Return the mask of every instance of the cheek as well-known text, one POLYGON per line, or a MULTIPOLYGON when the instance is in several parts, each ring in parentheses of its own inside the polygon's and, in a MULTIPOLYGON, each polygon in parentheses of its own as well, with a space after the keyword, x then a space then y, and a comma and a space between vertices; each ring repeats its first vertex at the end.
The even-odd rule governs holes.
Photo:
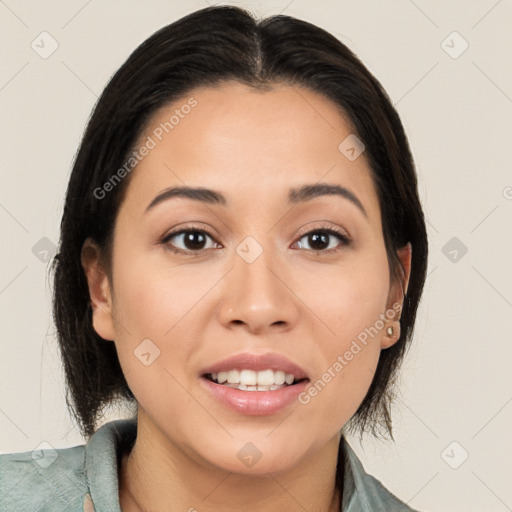
POLYGON ((170 266, 161 253, 130 250, 123 252, 119 245, 118 258, 114 262, 114 304, 113 311, 117 350, 122 368, 130 387, 139 401, 148 405, 153 402, 158 408, 158 400, 172 396, 176 399, 183 393, 177 382, 184 382, 188 363, 197 349, 201 340, 198 313, 205 302, 204 298, 218 279, 217 274, 205 266, 197 265, 170 266))
MULTIPOLYGON (((318 316, 328 325, 335 340, 334 344, 337 349, 343 349, 345 345, 367 329, 372 327, 385 311, 389 289, 389 276, 385 254, 378 257, 367 257, 362 256, 352 258, 347 265, 338 270, 329 272, 321 277, 322 286, 318 286, 315 292, 315 308, 318 312, 318 316)), ((381 321, 377 326, 382 328, 381 321)))
POLYGON ((302 403, 323 411, 323 419, 329 418, 338 429, 354 414, 370 387, 380 355, 380 342, 385 326, 382 316, 385 311, 389 287, 387 260, 384 256, 380 258, 360 258, 338 272, 333 272, 316 282, 321 285, 310 298, 316 305, 311 307, 328 328, 330 334, 325 336, 326 329, 319 331, 325 334, 317 336, 316 345, 321 355, 321 367, 303 398, 302 403))
POLYGON ((153 337, 165 340, 173 334, 175 327, 189 320, 194 308, 208 292, 215 280, 210 269, 200 265, 177 266, 168 264, 160 249, 153 251, 126 252, 115 264, 116 272, 114 277, 115 291, 115 307, 114 314, 133 336, 153 337))

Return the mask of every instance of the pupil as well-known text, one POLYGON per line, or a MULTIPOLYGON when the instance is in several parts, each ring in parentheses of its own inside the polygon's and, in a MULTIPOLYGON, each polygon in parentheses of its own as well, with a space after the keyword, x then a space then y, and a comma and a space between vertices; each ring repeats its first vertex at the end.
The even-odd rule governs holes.
POLYGON ((201 249, 204 244, 206 238, 203 233, 195 231, 185 234, 185 244, 188 249, 194 250, 201 249))
POLYGON ((310 246, 314 249, 323 249, 327 247, 328 247, 328 237, 329 235, 325 233, 320 233, 322 234, 314 234, 310 235, 310 239, 309 240, 310 246))

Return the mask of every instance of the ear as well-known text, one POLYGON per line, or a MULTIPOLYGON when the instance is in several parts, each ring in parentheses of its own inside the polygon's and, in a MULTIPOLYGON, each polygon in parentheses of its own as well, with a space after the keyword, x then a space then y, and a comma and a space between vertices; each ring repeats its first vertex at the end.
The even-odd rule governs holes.
POLYGON ((114 330, 112 311, 111 287, 105 270, 101 263, 101 251, 95 242, 89 238, 83 243, 81 254, 81 263, 87 278, 92 310, 93 327, 99 336, 106 340, 115 340, 114 330))
POLYGON ((412 254, 412 246, 409 241, 405 246, 397 250, 397 254, 402 266, 400 278, 395 282, 391 284, 387 307, 390 310, 395 312, 391 319, 386 323, 381 341, 381 349, 388 348, 398 341, 400 337, 400 319, 404 298, 407 292, 410 278, 412 254))

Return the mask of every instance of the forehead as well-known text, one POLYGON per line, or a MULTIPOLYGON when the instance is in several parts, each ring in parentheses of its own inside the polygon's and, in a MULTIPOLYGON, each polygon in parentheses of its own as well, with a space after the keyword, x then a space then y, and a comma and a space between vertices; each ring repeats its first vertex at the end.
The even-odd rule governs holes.
POLYGON ((336 105, 325 97, 308 89, 287 85, 278 85, 264 92, 238 83, 229 83, 220 86, 194 89, 180 99, 159 109, 151 118, 135 148, 145 145, 152 147, 138 164, 131 181, 126 199, 135 208, 144 210, 149 199, 163 189, 172 185, 200 186, 222 190, 228 198, 243 191, 251 191, 249 199, 270 201, 274 198, 281 200, 290 188, 307 183, 337 183, 356 192, 371 210, 378 201, 364 152, 358 159, 350 160, 340 148, 341 143, 354 135, 352 126, 336 105))

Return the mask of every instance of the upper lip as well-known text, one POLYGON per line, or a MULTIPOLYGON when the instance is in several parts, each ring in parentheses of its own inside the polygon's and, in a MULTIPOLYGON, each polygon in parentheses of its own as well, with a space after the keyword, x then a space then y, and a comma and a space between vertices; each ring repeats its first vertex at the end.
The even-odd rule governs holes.
POLYGON ((276 372, 280 370, 294 375, 296 381, 308 378, 306 372, 299 366, 284 356, 274 353, 259 354, 241 353, 229 357, 215 363, 205 368, 201 371, 201 375, 216 373, 237 369, 240 370, 247 369, 255 371, 261 371, 270 369, 276 372))

